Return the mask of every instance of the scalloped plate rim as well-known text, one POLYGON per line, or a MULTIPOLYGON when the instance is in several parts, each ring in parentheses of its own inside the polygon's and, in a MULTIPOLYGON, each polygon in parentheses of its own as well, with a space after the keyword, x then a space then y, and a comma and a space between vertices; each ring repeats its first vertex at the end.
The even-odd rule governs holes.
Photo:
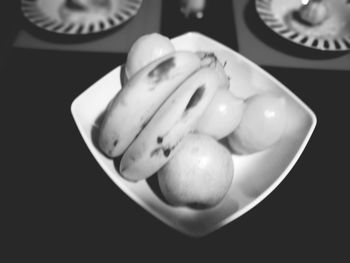
MULTIPOLYGON (((260 9, 257 4, 259 2, 266 2, 277 1, 275 0, 255 0, 255 8, 257 13, 259 17, 264 23, 265 25, 278 35, 287 40, 296 44, 309 48, 316 50, 328 52, 345 52, 350 50, 350 31, 348 35, 344 35, 342 39, 346 38, 348 39, 347 44, 343 44, 346 46, 344 47, 339 49, 335 48, 334 49, 328 48, 322 48, 316 47, 311 44, 302 43, 301 40, 306 37, 308 37, 308 35, 299 33, 292 28, 291 28, 284 24, 284 25, 280 24, 281 26, 285 26, 292 34, 298 34, 302 36, 303 36, 298 42, 295 38, 291 38, 285 35, 275 28, 270 25, 268 21, 264 16, 267 13, 273 14, 271 10, 262 8, 260 9)), ((322 39, 318 38, 313 39, 316 40, 320 41, 322 39)), ((333 41, 338 41, 339 40, 334 38, 333 41)))
MULTIPOLYGON (((38 9, 35 11, 39 13, 43 11, 41 11, 37 4, 41 0, 21 0, 21 10, 23 15, 29 22, 38 27, 46 31, 55 33, 63 35, 80 35, 80 36, 97 34, 103 32, 108 31, 121 25, 127 22, 135 16, 138 12, 141 7, 143 0, 134 0, 135 5, 135 9, 131 11, 127 16, 123 15, 123 20, 119 21, 117 17, 116 12, 113 12, 113 15, 106 16, 104 20, 100 20, 99 23, 105 22, 104 23, 104 27, 102 29, 90 31, 88 27, 93 24, 88 24, 84 25, 84 28, 88 28, 86 32, 79 32, 80 27, 83 26, 75 23, 61 22, 49 17, 45 17, 45 14, 41 14, 41 16, 31 17, 30 12, 31 11, 25 10, 29 8, 38 9), (63 31, 56 29, 54 29, 60 25, 59 29, 70 28, 70 30, 75 27, 76 28, 75 32, 68 31, 68 32, 63 31), (108 20, 114 21, 110 23, 108 20), (105 26, 106 22, 109 26, 105 26), (45 21, 42 23, 43 19, 45 21)), ((66 0, 49 0, 52 1, 58 1, 62 2, 66 0)), ((125 2, 128 2, 128 0, 121 0, 125 2)), ((93 26, 94 26, 98 23, 96 22, 93 26)), ((115 1, 117 0, 110 0, 115 1)))

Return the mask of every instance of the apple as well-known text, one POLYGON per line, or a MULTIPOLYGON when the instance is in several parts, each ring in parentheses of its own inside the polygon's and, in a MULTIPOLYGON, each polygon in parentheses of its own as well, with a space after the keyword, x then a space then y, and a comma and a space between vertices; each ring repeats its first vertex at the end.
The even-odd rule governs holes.
POLYGON ((130 79, 135 73, 153 61, 157 59, 175 51, 175 49, 169 38, 157 33, 150 33, 152 34, 147 34, 140 37, 134 42, 130 49, 128 53, 126 62, 125 67, 125 74, 126 79, 130 79))
POLYGON ((244 101, 234 96, 229 90, 225 89, 219 89, 209 105, 203 114, 198 123, 196 129, 200 133, 210 135, 217 139, 221 139, 232 133, 238 126, 241 120, 243 114, 244 108, 244 101))
POLYGON ((234 152, 241 154, 248 154, 258 152, 267 149, 279 141, 283 134, 287 123, 286 99, 282 96, 269 92, 255 95, 250 97, 245 101, 246 107, 240 123, 234 132, 228 136, 228 141, 234 152))
POLYGON ((234 169, 232 156, 226 148, 210 136, 202 134, 189 134, 184 138, 175 155, 158 172, 158 180, 161 191, 168 203, 174 206, 187 206, 192 208, 201 209, 213 207, 220 203, 228 191, 232 182, 234 169))

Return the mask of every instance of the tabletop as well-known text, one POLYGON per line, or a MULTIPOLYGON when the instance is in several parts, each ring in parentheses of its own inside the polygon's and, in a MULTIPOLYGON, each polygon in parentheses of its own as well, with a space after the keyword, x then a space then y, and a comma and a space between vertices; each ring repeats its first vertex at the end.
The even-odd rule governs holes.
MULTIPOLYGON (((2 218, 4 252, 8 252, 13 262, 22 262, 20 258, 46 262, 79 261, 90 260, 96 262, 118 260, 126 256, 131 262, 135 259, 172 260, 220 261, 224 259, 241 262, 249 262, 257 259, 280 262, 291 262, 323 259, 328 262, 346 262, 349 232, 348 221, 347 171, 348 155, 346 151, 349 145, 348 114, 348 95, 350 68, 343 70, 281 66, 260 65, 284 84, 314 111, 318 120, 316 128, 301 157, 283 182, 262 202, 246 214, 220 229, 200 239, 190 238, 168 227, 135 203, 112 182, 94 159, 81 137, 70 112, 70 105, 76 97, 111 70, 125 62, 127 52, 105 52, 62 50, 16 47, 16 33, 24 29, 31 30, 26 21, 19 16, 13 15, 11 30, 6 27, 1 28, 7 38, 2 43, 0 81, 2 96, 2 147, 3 153, 1 175, 7 180, 3 183, 5 207, 2 218)), ((173 13, 174 3, 159 1, 161 13, 159 32, 170 37, 189 31, 203 32, 239 52, 239 42, 234 17, 234 1, 223 1, 220 11, 222 19, 218 13, 203 21, 187 24, 173 13), (225 32, 224 25, 229 22, 232 29, 230 35, 225 32)))

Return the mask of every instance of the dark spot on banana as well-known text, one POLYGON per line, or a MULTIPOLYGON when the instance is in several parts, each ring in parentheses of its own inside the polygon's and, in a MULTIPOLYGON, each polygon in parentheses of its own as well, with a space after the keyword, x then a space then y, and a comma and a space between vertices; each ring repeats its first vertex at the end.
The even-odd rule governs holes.
POLYGON ((171 149, 167 148, 168 149, 163 149, 163 153, 165 157, 168 157, 170 155, 171 151, 171 149))
POLYGON ((155 149, 151 152, 150 157, 153 157, 162 153, 163 153, 163 155, 167 158, 170 154, 173 148, 161 147, 159 147, 155 149))
POLYGON ((157 143, 160 144, 163 142, 163 138, 160 136, 158 136, 157 139, 157 143))
POLYGON ((118 143, 118 140, 114 140, 113 145, 115 148, 118 143))
POLYGON ((203 85, 199 87, 198 87, 194 93, 191 97, 189 101, 186 106, 185 111, 187 111, 195 106, 196 106, 203 96, 205 90, 205 86, 203 85))
MULTIPOLYGON (((174 57, 171 57, 158 64, 154 69, 149 72, 148 77, 152 79, 156 83, 158 83, 167 77, 170 70, 175 67, 175 61, 174 57)), ((154 87, 151 88, 154 89, 154 87)))

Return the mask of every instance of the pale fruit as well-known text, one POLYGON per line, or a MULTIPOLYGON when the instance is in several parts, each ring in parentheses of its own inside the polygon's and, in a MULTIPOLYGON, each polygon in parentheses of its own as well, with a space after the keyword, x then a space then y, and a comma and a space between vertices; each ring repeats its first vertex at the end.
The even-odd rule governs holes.
POLYGON ((140 37, 136 40, 129 50, 126 62, 125 69, 126 78, 130 79, 132 75, 133 75, 142 68, 151 62, 157 59, 175 51, 174 47, 169 38, 157 33, 150 33, 152 34, 147 34, 140 37))
POLYGON ((225 196, 231 185, 234 170, 232 157, 228 150, 211 137, 203 134, 189 134, 184 139, 179 147, 178 151, 170 161, 158 171, 158 179, 160 188, 166 200, 171 204, 175 206, 187 206, 193 208, 208 208, 217 205, 225 196))
POLYGON ((228 138, 229 144, 236 153, 247 154, 267 149, 276 143, 282 136, 286 126, 287 121, 286 100, 281 96, 271 93, 261 93, 263 94, 258 94, 251 97, 246 100, 246 107, 241 122, 237 128, 228 138))
POLYGON ((219 89, 216 94, 201 118, 197 125, 196 131, 212 136, 217 139, 220 139, 230 134, 236 129, 240 122, 243 114, 244 108, 244 101, 234 96, 229 90, 225 89, 219 89))
POLYGON ((307 4, 302 6, 299 11, 299 15, 302 20, 306 23, 310 25, 318 25, 325 21, 329 15, 329 11, 327 5, 321 1, 312 1, 307 4))

